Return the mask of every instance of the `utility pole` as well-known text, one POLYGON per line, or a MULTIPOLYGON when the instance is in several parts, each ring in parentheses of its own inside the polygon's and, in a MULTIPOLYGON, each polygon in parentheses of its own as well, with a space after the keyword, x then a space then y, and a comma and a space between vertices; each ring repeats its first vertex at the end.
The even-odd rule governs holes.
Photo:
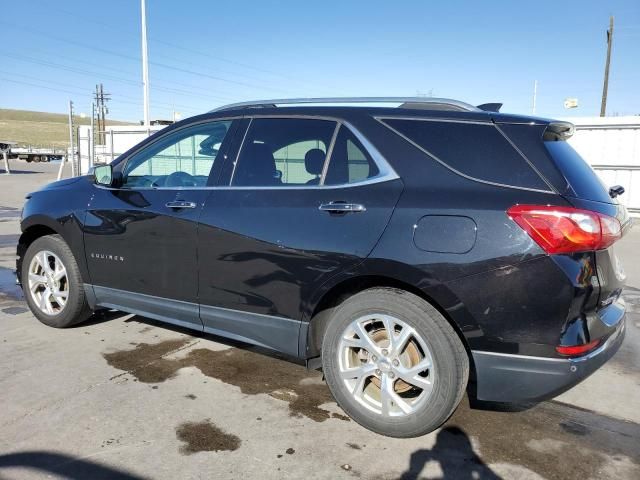
POLYGON ((143 87, 143 92, 144 126, 149 127, 150 123, 149 114, 149 89, 148 66, 147 32, 146 23, 146 0, 141 0, 141 31, 142 53, 142 65, 143 87))
POLYGON ((532 115, 535 115, 536 113, 537 93, 538 81, 534 79, 533 99, 532 102, 532 115))
POLYGON ((605 116, 608 91, 609 72, 610 66, 610 60, 613 40, 614 24, 614 17, 610 15, 609 28, 607 31, 607 55, 606 59, 604 80, 602 98, 600 114, 601 118, 605 116))
POLYGON ((97 125, 98 135, 98 143, 104 146, 106 138, 106 114, 109 112, 105 102, 110 100, 110 93, 104 93, 103 84, 100 84, 96 86, 95 100, 96 108, 97 125))

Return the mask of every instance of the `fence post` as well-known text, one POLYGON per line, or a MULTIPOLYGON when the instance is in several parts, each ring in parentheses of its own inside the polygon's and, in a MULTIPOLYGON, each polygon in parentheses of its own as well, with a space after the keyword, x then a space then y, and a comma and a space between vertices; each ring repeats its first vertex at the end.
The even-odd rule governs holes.
POLYGON ((110 143, 111 157, 111 161, 115 160, 114 159, 114 134, 113 127, 110 131, 110 143))
POLYGON ((5 167, 5 174, 9 175, 11 173, 10 170, 7 152, 3 150, 2 154, 3 156, 5 167))
POLYGON ((95 103, 92 103, 92 112, 90 129, 89 142, 89 168, 93 168, 95 161, 95 133, 94 129, 95 125, 94 119, 95 115, 95 103))
POLYGON ((78 154, 77 157, 77 161, 74 165, 75 169, 73 175, 74 176, 80 176, 81 174, 81 159, 82 155, 81 150, 80 125, 76 129, 77 150, 78 154))

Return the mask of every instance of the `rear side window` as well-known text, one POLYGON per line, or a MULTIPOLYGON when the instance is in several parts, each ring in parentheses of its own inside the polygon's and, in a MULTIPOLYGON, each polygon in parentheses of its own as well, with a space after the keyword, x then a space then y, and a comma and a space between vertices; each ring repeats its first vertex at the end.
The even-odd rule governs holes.
POLYGON ((477 180, 523 188, 529 188, 549 191, 548 186, 493 124, 430 121, 402 119, 382 119, 383 122, 403 135, 452 169, 464 175, 477 180))
POLYGON ((560 170, 561 170, 571 186, 576 195, 580 198, 602 202, 611 203, 612 201, 607 189, 603 183, 597 175, 582 157, 564 140, 546 141, 544 143, 547 150, 560 170))
POLYGON ((348 128, 341 126, 332 153, 327 171, 325 182, 326 185, 338 185, 359 182, 374 177, 379 174, 379 170, 375 163, 360 142, 348 128))
POLYGON ((240 186, 276 186, 299 185, 318 185, 325 164, 327 151, 336 127, 336 122, 324 120, 288 118, 255 118, 251 122, 241 149, 232 178, 231 185, 240 186))

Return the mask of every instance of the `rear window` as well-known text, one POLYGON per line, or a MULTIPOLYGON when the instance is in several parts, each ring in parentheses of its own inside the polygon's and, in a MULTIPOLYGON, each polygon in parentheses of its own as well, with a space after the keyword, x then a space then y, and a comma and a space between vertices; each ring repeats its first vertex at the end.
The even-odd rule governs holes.
POLYGON ((382 119, 383 122, 408 138, 427 152, 456 171, 473 179, 517 187, 549 190, 549 187, 514 148, 493 124, 448 122, 402 119, 382 119))
POLYGON ((566 141, 559 140, 557 141, 545 141, 544 144, 559 169, 561 170, 578 197, 584 199, 608 203, 612 203, 612 198, 608 195, 608 190, 600 179, 587 163, 566 141))
POLYGON ((360 142, 348 128, 341 126, 333 150, 329 164, 325 181, 325 185, 336 185, 353 183, 362 181, 374 177, 380 173, 375 163, 360 142))

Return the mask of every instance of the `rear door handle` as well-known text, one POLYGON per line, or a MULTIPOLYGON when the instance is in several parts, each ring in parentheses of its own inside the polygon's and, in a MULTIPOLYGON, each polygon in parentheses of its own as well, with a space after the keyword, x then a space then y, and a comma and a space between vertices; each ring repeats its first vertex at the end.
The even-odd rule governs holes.
POLYGON ((320 205, 318 210, 325 211, 332 213, 338 213, 342 214, 349 213, 353 212, 354 213, 367 211, 365 205, 351 203, 341 202, 337 202, 332 202, 320 205))
POLYGON ((174 200, 176 201, 171 201, 166 203, 165 206, 168 208, 176 209, 187 208, 196 208, 196 203, 194 202, 179 200, 174 200))

